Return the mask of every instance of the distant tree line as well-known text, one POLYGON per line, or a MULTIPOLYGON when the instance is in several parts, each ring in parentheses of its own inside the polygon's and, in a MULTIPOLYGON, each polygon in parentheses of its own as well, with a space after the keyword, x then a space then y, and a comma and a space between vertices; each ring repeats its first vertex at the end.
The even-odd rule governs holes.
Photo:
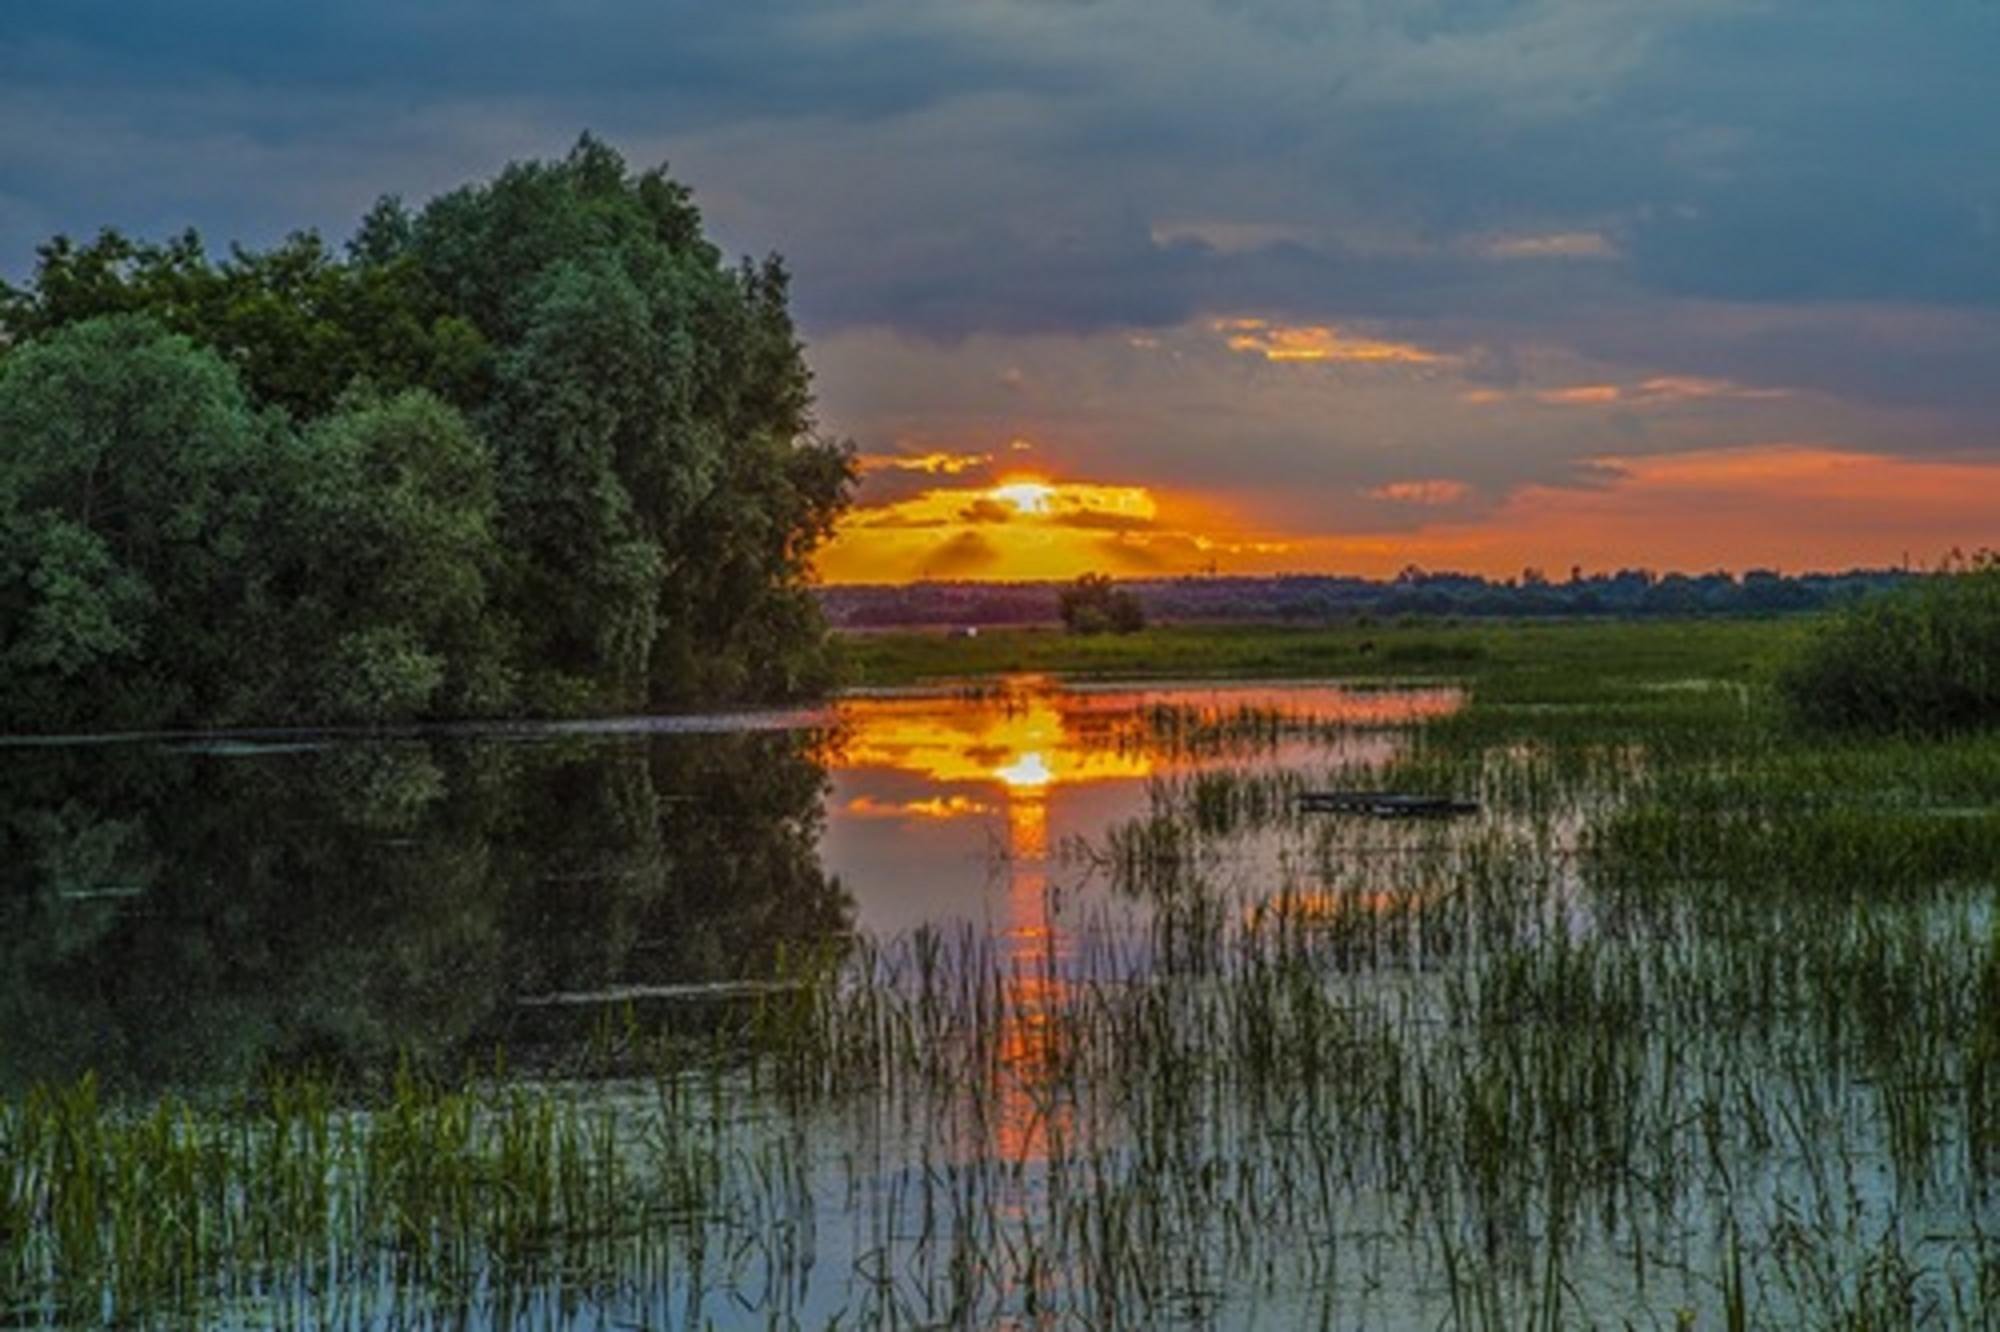
POLYGON ((48 241, 25 289, 0 288, 0 726, 16 729, 297 721, 384 721, 513 713, 560 714, 815 692, 830 680, 829 642, 807 581, 812 554, 848 501, 852 451, 815 434, 807 369, 788 309, 788 276, 780 261, 725 265, 685 188, 658 170, 633 175, 615 151, 586 135, 563 161, 521 163, 412 211, 386 198, 339 253, 305 233, 269 250, 212 257, 193 233, 156 245, 105 232, 89 244, 48 241))
MULTIPOLYGON (((1470 574, 1426 571, 1412 567, 1390 581, 1338 576, 1199 577, 1120 580, 1115 587, 1138 601, 1142 617, 1157 621, 1287 621, 1321 623, 1412 615, 1427 617, 1635 616, 1769 614, 1826 609, 1906 582, 1914 576, 1902 570, 1867 570, 1789 575, 1763 570, 1690 575, 1630 569, 1553 581, 1530 569, 1519 579, 1492 579, 1470 574)), ((1032 624, 1061 622, 1065 584, 1050 582, 993 583, 935 582, 895 586, 828 586, 819 591, 830 620, 839 627, 1032 624)))

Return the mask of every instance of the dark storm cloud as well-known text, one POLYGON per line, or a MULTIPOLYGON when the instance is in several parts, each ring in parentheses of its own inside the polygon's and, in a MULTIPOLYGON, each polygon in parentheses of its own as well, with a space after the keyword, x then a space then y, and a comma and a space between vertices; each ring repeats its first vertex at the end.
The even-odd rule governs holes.
POLYGON ((718 4, 705 0, 624 0, 583 4, 552 0, 450 0, 422 4, 353 0, 335 5, 272 5, 263 0, 192 0, 171 4, 108 0, 16 5, 0 38, 0 82, 133 90, 220 81, 282 91, 368 92, 409 104, 459 96, 568 100, 612 106, 633 99, 684 126, 751 113, 881 115, 906 110, 947 90, 990 85, 1044 87, 1061 80, 1050 70, 995 60, 975 46, 942 36, 841 23, 836 3, 718 4))
POLYGON ((690 181, 728 244, 792 256, 801 315, 815 335, 868 326, 936 340, 1157 328, 1240 313, 1319 324, 1372 318, 1428 328, 1425 344, 1470 353, 1468 375, 1509 384, 1516 346, 1562 345, 1660 372, 1710 373, 1986 414, 2000 303, 2000 155, 1990 73, 2000 61, 2000 5, 1959 0, 1904 6, 1848 0, 995 0, 941 5, 910 0, 615 0, 273 5, 260 0, 30 0, 0 18, 0 273, 22 274, 43 235, 112 223, 152 235, 194 222, 213 237, 265 242, 298 225, 340 234, 379 192, 421 196, 491 172, 509 157, 556 154, 589 126, 646 164, 666 158, 690 181), (1843 316, 1744 331, 1663 314, 1689 305, 1953 307, 1974 323, 1933 337, 1843 316))

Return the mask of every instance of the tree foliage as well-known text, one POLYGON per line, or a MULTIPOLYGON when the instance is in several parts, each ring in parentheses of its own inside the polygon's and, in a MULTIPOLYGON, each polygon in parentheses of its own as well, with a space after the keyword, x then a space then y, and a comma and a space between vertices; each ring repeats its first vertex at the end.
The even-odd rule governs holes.
POLYGON ((33 282, 0 298, 0 705, 10 726, 315 719, 376 721, 521 710, 631 709, 815 691, 829 681, 827 636, 806 586, 812 554, 846 504, 853 477, 849 449, 815 434, 805 359, 788 311, 788 276, 778 259, 730 268, 706 238, 687 189, 658 170, 634 175, 611 149, 587 135, 563 161, 522 163, 413 211, 388 198, 371 211, 341 254, 303 233, 270 250, 212 259, 194 233, 151 245, 108 231, 84 246, 59 237, 42 246, 33 282))
POLYGON ((2000 726, 2000 556, 1985 552, 1960 568, 1860 602, 1827 624, 1780 676, 1781 689, 1795 716, 1810 724, 1830 729, 1922 734, 1935 734, 2000 726))
POLYGON ((145 722, 168 716, 227 713, 234 688, 232 628, 254 612, 259 590, 255 568, 274 441, 227 366, 214 354, 133 315, 89 320, 12 352, 0 370, 0 622, 6 629, 0 652, 0 705, 13 725, 72 726, 145 722))
POLYGON ((1059 599, 1059 610, 1065 627, 1070 633, 1083 634, 1136 632, 1145 626, 1144 610, 1137 596, 1129 590, 1119 588, 1109 574, 1085 573, 1063 589, 1059 599))

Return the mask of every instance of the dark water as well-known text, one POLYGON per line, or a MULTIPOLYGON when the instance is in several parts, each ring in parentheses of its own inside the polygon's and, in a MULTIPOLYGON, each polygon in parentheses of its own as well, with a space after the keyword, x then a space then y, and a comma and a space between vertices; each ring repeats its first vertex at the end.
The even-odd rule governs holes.
POLYGON ((1041 946, 1091 899, 1087 874, 1055 872, 1065 848, 1144 808, 1149 781, 1215 761, 1160 733, 1163 709, 1199 719, 1294 713, 1347 719, 1361 747, 1393 744, 1388 727, 1455 706, 1450 693, 1359 693, 1332 686, 1075 691, 1022 680, 984 694, 853 699, 821 712, 546 728, 498 728, 393 738, 148 739, 0 747, 0 1092, 90 1069, 125 1088, 234 1086, 264 1067, 310 1062, 339 1072, 376 1070, 406 1055, 443 1062, 490 1059, 497 1050, 557 1061, 621 1004, 672 1004, 688 990, 767 976, 782 952, 864 930, 883 937, 953 920, 1041 946))

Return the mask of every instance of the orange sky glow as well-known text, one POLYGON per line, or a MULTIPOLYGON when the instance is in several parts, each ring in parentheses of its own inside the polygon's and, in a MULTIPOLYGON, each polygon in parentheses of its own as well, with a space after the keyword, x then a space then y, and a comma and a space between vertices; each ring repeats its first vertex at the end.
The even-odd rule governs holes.
MULTIPOLYGON (((1449 476, 1420 476, 1355 490, 1344 497, 1384 515, 1384 522, 1347 531, 1288 531, 1259 524, 1254 513, 1159 487, 1014 472, 984 486, 952 484, 962 471, 951 454, 917 460, 914 469, 939 482, 902 498, 857 505, 820 555, 819 574, 829 582, 878 583, 924 579, 1064 579, 1091 570, 1129 576, 1222 573, 1333 572, 1383 577, 1411 564, 1509 576, 1530 564, 1564 572, 1574 563, 1593 570, 1630 566, 1694 570, 1763 567, 1791 570, 1937 561, 1950 546, 1999 536, 2000 465, 1978 461, 1926 460, 1786 444, 1599 459, 1577 485, 1527 485, 1479 505, 1472 484, 1449 476)), ((1707 395, 1725 390, 1705 382, 1642 385, 1657 395, 1707 395)))

